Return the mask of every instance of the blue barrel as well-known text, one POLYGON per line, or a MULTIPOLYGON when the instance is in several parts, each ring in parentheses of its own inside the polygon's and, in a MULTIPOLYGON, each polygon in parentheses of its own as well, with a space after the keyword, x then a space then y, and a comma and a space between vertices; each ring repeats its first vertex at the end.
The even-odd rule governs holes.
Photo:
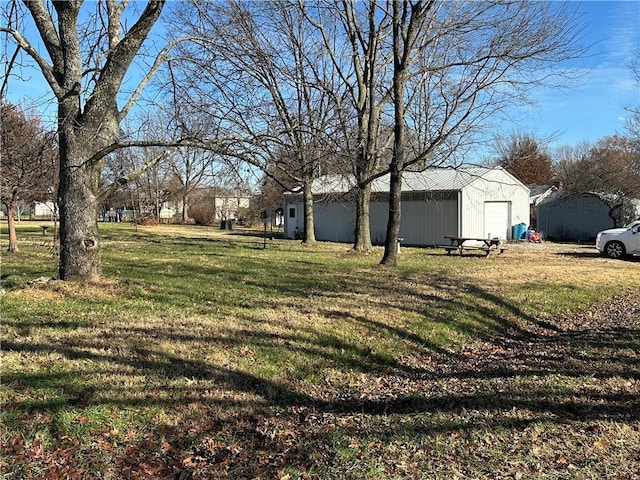
POLYGON ((512 239, 515 240, 523 239, 526 231, 526 225, 525 223, 521 223, 512 226, 512 239))

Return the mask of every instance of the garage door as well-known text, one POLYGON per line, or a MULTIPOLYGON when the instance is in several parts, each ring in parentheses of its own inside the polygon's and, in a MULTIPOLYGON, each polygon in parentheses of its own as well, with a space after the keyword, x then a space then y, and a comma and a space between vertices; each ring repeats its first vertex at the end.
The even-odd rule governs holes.
POLYGON ((510 226, 510 202, 486 202, 484 209, 484 238, 492 238, 497 237, 507 240, 510 226))

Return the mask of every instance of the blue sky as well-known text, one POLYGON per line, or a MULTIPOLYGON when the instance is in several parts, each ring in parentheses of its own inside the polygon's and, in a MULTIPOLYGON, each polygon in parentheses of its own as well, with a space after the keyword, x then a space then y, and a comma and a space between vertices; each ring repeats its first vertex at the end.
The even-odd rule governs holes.
POLYGON ((544 138, 554 135, 552 145, 576 145, 584 141, 594 142, 606 136, 625 132, 625 121, 629 114, 624 107, 640 105, 640 86, 636 85, 630 67, 631 60, 640 49, 640 1, 599 1, 572 3, 584 17, 586 28, 583 34, 585 44, 591 45, 589 55, 573 62, 572 67, 578 68, 582 75, 564 90, 540 89, 534 95, 536 106, 524 109, 520 112, 518 130, 544 138))
MULTIPOLYGON (((531 134, 540 139, 554 136, 550 147, 562 145, 577 145, 583 141, 594 142, 606 136, 624 132, 627 113, 625 107, 640 105, 640 88, 636 85, 629 65, 634 56, 640 49, 640 0, 624 1, 592 1, 571 3, 584 17, 586 28, 583 34, 585 44, 592 45, 588 56, 574 61, 571 66, 579 70, 581 74, 577 80, 563 89, 537 89, 533 94, 534 106, 519 108, 511 113, 510 127, 501 129, 502 134, 515 131, 531 134)), ((43 107, 52 96, 37 72, 24 71, 25 75, 31 79, 25 86, 13 81, 7 98, 15 103, 26 98, 43 107)), ((55 108, 49 108, 47 117, 52 117, 55 108)))

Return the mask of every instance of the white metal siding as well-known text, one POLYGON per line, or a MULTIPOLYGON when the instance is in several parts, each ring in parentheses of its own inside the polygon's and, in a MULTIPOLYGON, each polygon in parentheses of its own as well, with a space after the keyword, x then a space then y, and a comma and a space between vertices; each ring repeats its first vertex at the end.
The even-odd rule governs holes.
MULTIPOLYGON (((403 190, 402 217, 399 236, 405 239, 404 243, 412 245, 442 245, 444 235, 456 234, 466 236, 485 237, 488 232, 493 236, 510 238, 511 226, 520 223, 529 224, 529 189, 520 183, 503 169, 483 169, 477 173, 470 170, 467 176, 461 175, 454 177, 459 180, 464 178, 466 182, 461 182, 458 200, 452 198, 456 195, 440 196, 438 201, 434 199, 437 195, 430 197, 434 192, 427 193, 426 197, 418 191, 418 186, 424 184, 417 181, 418 172, 415 181, 407 190, 403 190), (485 231, 485 202, 501 202, 510 205, 506 226, 501 224, 500 229, 506 231, 502 234, 495 234, 491 231, 485 231), (414 197, 404 198, 407 192, 414 192, 414 197), (415 199, 420 195, 424 196, 422 200, 415 199)), ((315 235, 318 240, 345 242, 353 242, 355 233, 355 204, 347 201, 343 203, 335 202, 324 204, 317 202, 314 206, 315 235)), ((382 243, 385 239, 388 216, 388 206, 386 201, 376 201, 372 200, 370 207, 370 226, 373 243, 382 243)), ((299 222, 293 227, 303 228, 302 207, 300 202, 298 213, 299 222)), ((287 224, 287 235, 291 227, 287 224)), ((431 178, 426 171, 426 178, 431 178)))
POLYGON ((529 198, 529 189, 523 185, 515 183, 508 174, 501 170, 492 170, 483 177, 477 179, 472 183, 464 188, 462 194, 461 235, 472 237, 485 237, 489 234, 507 239, 511 238, 511 226, 520 223, 529 224, 530 219, 529 198), (507 227, 491 225, 485 225, 485 202, 509 203, 509 210, 506 221, 507 227), (496 228, 505 232, 493 234, 496 228))

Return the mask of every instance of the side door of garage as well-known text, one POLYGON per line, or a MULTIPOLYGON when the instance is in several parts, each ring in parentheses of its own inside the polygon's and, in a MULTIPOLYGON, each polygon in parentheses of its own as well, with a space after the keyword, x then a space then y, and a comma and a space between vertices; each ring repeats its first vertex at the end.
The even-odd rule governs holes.
POLYGON ((484 238, 495 238, 508 239, 509 237, 510 225, 510 202, 485 202, 484 207, 484 238))
POLYGON ((284 212, 286 216, 285 220, 286 230, 286 238, 293 239, 301 238, 302 232, 299 227, 299 219, 298 217, 299 205, 295 204, 288 204, 284 212))

